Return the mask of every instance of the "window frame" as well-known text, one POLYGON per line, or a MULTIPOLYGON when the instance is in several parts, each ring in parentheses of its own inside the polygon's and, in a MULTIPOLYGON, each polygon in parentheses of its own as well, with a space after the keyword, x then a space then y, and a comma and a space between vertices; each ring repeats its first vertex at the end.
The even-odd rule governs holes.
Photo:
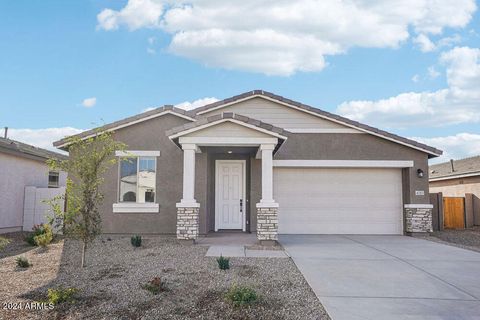
POLYGON ((157 202, 157 177, 158 169, 157 171, 158 158, 160 155, 160 151, 147 151, 143 150, 139 151, 131 150, 126 151, 116 151, 114 156, 118 157, 117 176, 117 194, 115 203, 113 203, 113 213, 129 213, 133 212, 150 213, 159 213, 159 205, 157 202), (140 158, 150 158, 154 160, 155 176, 154 202, 137 202, 138 196, 138 178, 140 171, 140 158), (120 201, 121 192, 120 188, 121 180, 121 164, 122 158, 137 158, 137 168, 136 172, 137 176, 136 193, 136 202, 120 201))
POLYGON ((157 169, 157 157, 151 156, 120 156, 119 159, 118 171, 117 202, 120 203, 135 203, 141 205, 145 203, 156 203, 157 197, 156 187, 157 169), (140 162, 142 158, 154 161, 155 176, 154 197, 153 202, 138 202, 139 194, 139 188, 140 162), (136 192, 135 201, 123 201, 121 198, 121 163, 123 159, 127 159, 130 158, 136 158, 136 185, 135 190, 136 192))
POLYGON ((48 178, 47 185, 48 183, 48 188, 59 188, 60 186, 60 173, 61 172, 52 170, 48 172, 48 178), (51 184, 50 181, 50 176, 54 176, 52 175, 56 175, 57 179, 56 185, 51 184))

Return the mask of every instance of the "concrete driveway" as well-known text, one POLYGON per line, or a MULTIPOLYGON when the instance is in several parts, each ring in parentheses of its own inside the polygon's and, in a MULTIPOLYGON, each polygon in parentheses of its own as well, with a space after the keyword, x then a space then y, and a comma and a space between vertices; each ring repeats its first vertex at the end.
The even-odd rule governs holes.
POLYGON ((335 320, 378 319, 480 319, 480 253, 449 246, 429 241, 405 236, 311 235, 284 235, 279 237, 281 243, 292 258, 330 315, 335 320))

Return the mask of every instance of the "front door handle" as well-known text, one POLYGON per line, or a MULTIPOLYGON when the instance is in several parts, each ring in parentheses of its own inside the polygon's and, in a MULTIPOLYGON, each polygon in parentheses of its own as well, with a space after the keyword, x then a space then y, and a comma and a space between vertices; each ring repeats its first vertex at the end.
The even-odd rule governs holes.
POLYGON ((240 199, 240 212, 243 212, 243 199, 240 199))

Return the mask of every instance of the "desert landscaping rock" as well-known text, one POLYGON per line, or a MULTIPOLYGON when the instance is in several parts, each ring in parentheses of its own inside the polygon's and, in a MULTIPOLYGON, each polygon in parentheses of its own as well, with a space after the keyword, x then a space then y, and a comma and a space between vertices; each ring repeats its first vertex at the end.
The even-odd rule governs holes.
POLYGON ((15 302, 37 301, 43 299, 48 288, 57 287, 74 287, 80 290, 76 303, 60 305, 51 311, 15 311, 0 310, 0 319, 208 319, 329 319, 322 306, 294 264, 290 259, 266 258, 230 258, 231 269, 227 271, 219 270, 214 257, 204 257, 208 247, 185 245, 177 242, 174 238, 145 237, 141 248, 132 248, 129 237, 112 237, 110 242, 103 236, 93 244, 87 255, 87 267, 83 270, 79 267, 80 257, 80 245, 77 241, 67 240, 51 245, 48 251, 40 254, 30 247, 24 248, 16 242, 11 244, 33 263, 33 267, 21 272, 15 271, 15 251, 0 259, 1 295, 4 301, 15 302), (250 307, 234 308, 224 298, 224 294, 233 283, 252 286, 262 298, 250 307), (155 295, 140 287, 155 277, 161 277, 168 290, 155 295))
POLYGON ((424 236, 425 239, 450 245, 458 247, 475 251, 480 252, 480 226, 476 226, 468 229, 458 230, 446 230, 433 232, 430 236, 424 236))

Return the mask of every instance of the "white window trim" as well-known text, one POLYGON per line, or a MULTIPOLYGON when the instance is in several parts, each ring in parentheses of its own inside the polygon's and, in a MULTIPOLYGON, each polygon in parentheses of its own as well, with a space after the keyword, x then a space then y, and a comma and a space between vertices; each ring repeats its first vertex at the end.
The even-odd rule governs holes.
MULTIPOLYGON (((113 204, 113 213, 159 213, 159 204, 155 201, 157 201, 157 191, 155 186, 154 202, 147 202, 143 203, 133 202, 120 202, 120 166, 119 164, 117 175, 118 180, 117 189, 117 202, 113 204)), ((153 157, 155 161, 155 175, 157 175, 157 157, 160 156, 160 151, 130 150, 125 151, 116 151, 115 154, 118 157, 137 157, 137 174, 138 176, 140 162, 138 158, 141 157, 153 157)), ((137 182, 137 195, 138 193, 138 180, 137 182)), ((156 185, 156 178, 155 183, 156 185)))
POLYGON ((113 206, 113 212, 116 213, 158 213, 159 211, 159 204, 157 203, 134 203, 123 202, 119 203, 114 203, 113 206))
POLYGON ((60 186, 60 172, 56 171, 49 171, 48 174, 48 188, 59 188, 60 186), (57 174, 57 179, 58 177, 57 184, 55 185, 50 183, 50 176, 52 173, 57 174))
POLYGON ((385 160, 273 160, 273 167, 338 167, 369 168, 404 168, 413 167, 414 163, 413 161, 405 160, 407 161, 385 160))
POLYGON ((125 151, 116 151, 115 154, 118 157, 156 157, 160 156, 160 151, 152 151, 146 150, 148 151, 142 150, 127 150, 125 151))

